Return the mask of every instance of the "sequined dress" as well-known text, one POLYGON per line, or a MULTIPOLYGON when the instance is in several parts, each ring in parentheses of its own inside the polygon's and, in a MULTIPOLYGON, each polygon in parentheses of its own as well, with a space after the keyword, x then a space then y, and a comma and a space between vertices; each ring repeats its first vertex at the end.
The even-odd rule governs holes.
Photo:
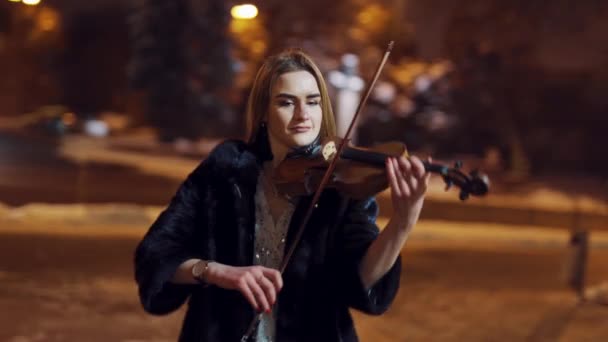
MULTIPOLYGON (((296 202, 290 201, 283 197, 276 195, 273 185, 266 181, 263 171, 258 178, 258 184, 255 196, 255 215, 256 219, 255 230, 254 264, 264 266, 270 268, 279 269, 285 252, 285 240, 296 202), (277 210, 281 211, 276 223, 273 217, 271 208, 277 210)), ((275 326, 276 319, 274 310, 269 314, 263 314, 258 328, 257 337, 257 341, 266 342, 270 342, 275 340, 276 327, 275 326)))

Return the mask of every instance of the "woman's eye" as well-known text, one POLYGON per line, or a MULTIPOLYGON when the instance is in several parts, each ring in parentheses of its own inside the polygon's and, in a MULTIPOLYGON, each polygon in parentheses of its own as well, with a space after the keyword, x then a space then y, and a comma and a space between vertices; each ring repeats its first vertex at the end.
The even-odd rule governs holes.
POLYGON ((291 106, 294 104, 292 101, 281 101, 278 103, 280 107, 284 107, 291 106))
POLYGON ((320 101, 316 100, 317 101, 310 101, 309 100, 308 105, 315 106, 320 104, 320 101))

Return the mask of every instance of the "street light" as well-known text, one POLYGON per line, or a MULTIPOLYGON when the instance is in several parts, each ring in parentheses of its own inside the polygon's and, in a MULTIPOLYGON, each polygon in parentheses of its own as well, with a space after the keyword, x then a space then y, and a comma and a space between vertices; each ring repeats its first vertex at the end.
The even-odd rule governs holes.
POLYGON ((256 6, 251 4, 244 4, 240 5, 236 5, 232 7, 231 12, 232 17, 236 19, 252 19, 256 17, 258 13, 258 10, 256 6))
POLYGON ((40 2, 40 0, 22 0, 22 1, 24 4, 34 6, 39 4, 40 2))

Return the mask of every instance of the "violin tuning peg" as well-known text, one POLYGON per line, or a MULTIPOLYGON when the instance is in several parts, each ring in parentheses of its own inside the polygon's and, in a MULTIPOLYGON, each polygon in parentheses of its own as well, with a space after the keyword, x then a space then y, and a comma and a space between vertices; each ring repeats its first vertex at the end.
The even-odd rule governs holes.
POLYGON ((459 169, 463 166, 463 162, 461 160, 457 160, 456 162, 455 160, 454 167, 455 169, 459 169))
POLYGON ((469 197, 469 193, 463 190, 463 191, 460 192, 459 197, 460 200, 463 201, 467 200, 469 197))

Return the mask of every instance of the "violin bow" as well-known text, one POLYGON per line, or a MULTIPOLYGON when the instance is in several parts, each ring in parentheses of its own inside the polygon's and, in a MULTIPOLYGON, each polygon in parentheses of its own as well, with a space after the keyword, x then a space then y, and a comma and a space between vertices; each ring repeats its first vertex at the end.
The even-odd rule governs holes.
MULTIPOLYGON (((281 275, 283 274, 294 252, 300 241, 306 226, 319 200, 321 194, 327 185, 341 155, 349 140, 349 137, 356 121, 367 101, 391 52, 394 45, 394 41, 390 41, 381 61, 379 62, 371 82, 368 85, 364 96, 359 104, 347 131, 344 137, 339 144, 335 156, 331 161, 316 191, 303 219, 302 220, 296 233, 295 237, 282 261, 280 268, 281 275)), ((263 313, 258 313, 251 322, 245 334, 241 339, 241 342, 247 342, 251 337, 262 317, 263 313)))

